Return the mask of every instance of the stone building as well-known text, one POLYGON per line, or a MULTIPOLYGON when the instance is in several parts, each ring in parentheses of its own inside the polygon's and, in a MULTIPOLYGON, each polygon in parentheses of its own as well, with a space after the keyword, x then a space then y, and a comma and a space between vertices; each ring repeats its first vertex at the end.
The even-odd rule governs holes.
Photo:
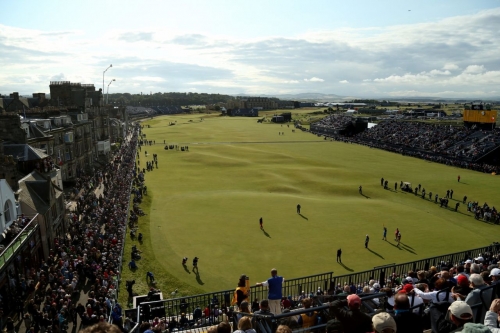
POLYGON ((39 215, 39 222, 41 229, 41 233, 43 248, 43 252, 46 257, 50 248, 52 248, 56 237, 63 237, 67 229, 66 208, 64 200, 64 195, 61 189, 52 182, 50 178, 35 170, 23 178, 19 182, 18 199, 21 210, 26 216, 32 216, 39 215))
POLYGON ((60 107, 63 106, 67 108, 70 113, 83 113, 87 114, 87 119, 91 125, 92 147, 94 151, 94 157, 108 157, 110 152, 109 115, 103 104, 103 98, 102 89, 96 90, 93 84, 72 83, 68 81, 50 81, 51 105, 60 107))

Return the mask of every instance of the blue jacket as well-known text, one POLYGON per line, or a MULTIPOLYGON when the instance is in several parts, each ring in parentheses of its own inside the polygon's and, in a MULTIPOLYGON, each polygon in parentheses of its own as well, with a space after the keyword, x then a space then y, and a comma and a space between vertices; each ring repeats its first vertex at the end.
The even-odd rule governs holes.
POLYGON ((268 297, 271 300, 275 300, 280 299, 281 301, 282 295, 282 291, 283 277, 279 276, 274 276, 276 277, 272 277, 267 280, 269 286, 268 297))

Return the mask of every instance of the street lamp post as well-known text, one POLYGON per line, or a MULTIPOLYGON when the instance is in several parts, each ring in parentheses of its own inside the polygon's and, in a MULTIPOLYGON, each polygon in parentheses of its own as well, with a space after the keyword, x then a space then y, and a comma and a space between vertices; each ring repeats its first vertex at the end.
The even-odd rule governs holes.
POLYGON ((110 64, 109 67, 105 68, 107 69, 103 71, 103 82, 102 93, 104 93, 104 80, 105 74, 108 69, 112 67, 112 64, 110 64))
POLYGON ((117 81, 114 79, 112 79, 109 83, 107 87, 107 93, 106 100, 106 104, 108 104, 109 91, 109 87, 113 81, 117 81))

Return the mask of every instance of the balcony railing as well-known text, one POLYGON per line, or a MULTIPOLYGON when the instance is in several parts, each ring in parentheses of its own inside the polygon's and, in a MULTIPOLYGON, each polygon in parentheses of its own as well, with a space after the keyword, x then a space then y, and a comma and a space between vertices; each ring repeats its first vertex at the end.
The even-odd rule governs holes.
MULTIPOLYGON (((20 251, 22 246, 27 242, 32 234, 39 228, 39 224, 37 223, 36 218, 38 215, 37 213, 19 232, 0 252, 0 271, 4 265, 14 258, 16 254, 20 251)), ((4 246, 3 244, 0 246, 4 246)))

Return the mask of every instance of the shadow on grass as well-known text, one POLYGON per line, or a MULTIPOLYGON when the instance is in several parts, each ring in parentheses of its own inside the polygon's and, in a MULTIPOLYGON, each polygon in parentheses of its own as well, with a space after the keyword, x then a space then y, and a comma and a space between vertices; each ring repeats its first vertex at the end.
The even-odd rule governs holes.
POLYGON ((416 255, 418 254, 409 247, 407 247, 402 243, 399 244, 402 245, 402 249, 411 253, 415 255, 416 255))
POLYGON ((271 238, 271 236, 263 229, 261 229, 266 237, 271 238))
POLYGON ((403 246, 413 250, 415 249, 410 246, 402 242, 400 242, 401 246, 402 244, 403 246))
POLYGON ((185 271, 189 274, 191 274, 191 273, 185 264, 183 264, 183 267, 185 271))
POLYGON ((404 250, 401 248, 389 241, 386 241, 387 243, 394 247, 395 247, 400 250, 404 250))
POLYGON ((196 280, 199 285, 204 285, 204 283, 201 279, 198 269, 196 269, 195 273, 194 271, 196 278, 196 280))
POLYGON ((348 267, 344 264, 340 262, 339 264, 345 269, 351 272, 355 271, 354 270, 348 267))
POLYGON ((385 259, 383 256, 378 253, 374 251, 369 248, 367 248, 367 250, 379 257, 383 259, 385 259))
POLYGON ((362 196, 368 199, 370 199, 370 197, 362 193, 360 193, 362 196))
POLYGON ((308 218, 302 214, 301 213, 297 214, 303 218, 303 219, 308 220, 308 218))

